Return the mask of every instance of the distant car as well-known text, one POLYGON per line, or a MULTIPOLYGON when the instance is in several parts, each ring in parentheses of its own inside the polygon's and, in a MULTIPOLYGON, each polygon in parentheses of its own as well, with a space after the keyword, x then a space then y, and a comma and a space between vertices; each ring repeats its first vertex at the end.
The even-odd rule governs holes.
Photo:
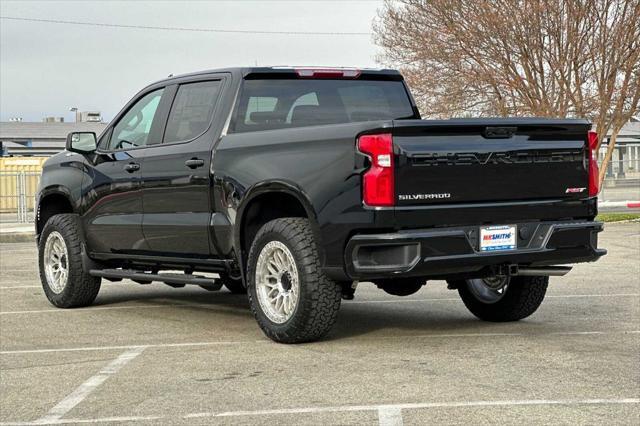
POLYGON ((238 68, 209 71, 169 78, 146 87, 128 103, 96 141, 94 133, 70 133, 66 151, 49 159, 44 167, 38 198, 37 230, 41 279, 47 298, 57 307, 68 308, 92 304, 99 290, 102 277, 112 281, 129 279, 142 283, 161 281, 175 287, 193 283, 214 291, 223 284, 233 293, 248 293, 252 311, 265 334, 278 342, 310 342, 325 335, 336 320, 342 298, 352 299, 357 281, 371 281, 391 295, 406 296, 418 291, 429 279, 447 280, 473 314, 488 321, 514 321, 530 316, 544 299, 549 276, 567 274, 572 263, 594 261, 607 252, 596 247, 602 224, 593 220, 597 213, 598 173, 593 153, 597 137, 586 120, 519 118, 423 120, 400 73, 392 70, 285 68, 238 68), (217 280, 202 273, 219 273, 217 280))

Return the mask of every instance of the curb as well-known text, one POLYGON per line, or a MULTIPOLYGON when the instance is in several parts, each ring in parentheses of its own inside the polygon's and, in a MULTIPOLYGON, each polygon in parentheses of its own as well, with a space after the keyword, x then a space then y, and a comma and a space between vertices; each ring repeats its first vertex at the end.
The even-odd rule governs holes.
POLYGON ((598 203, 598 208, 621 208, 636 209, 640 208, 640 201, 603 201, 598 203))
POLYGON ((0 243, 12 243, 31 242, 35 242, 35 234, 31 232, 18 232, 14 233, 0 233, 0 243))

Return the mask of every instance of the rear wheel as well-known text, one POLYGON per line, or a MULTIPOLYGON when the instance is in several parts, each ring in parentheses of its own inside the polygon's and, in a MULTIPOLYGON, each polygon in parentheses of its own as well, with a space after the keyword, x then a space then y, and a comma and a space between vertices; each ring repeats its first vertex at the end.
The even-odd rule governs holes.
POLYGON ((95 300, 100 288, 101 279, 90 275, 83 267, 82 254, 82 239, 78 223, 78 216, 73 214, 59 214, 51 217, 45 225, 38 244, 40 278, 46 296, 53 305, 62 308, 70 308, 90 305, 95 300))
POLYGON ((501 322, 516 321, 527 317, 533 314, 541 304, 545 296, 549 278, 545 276, 530 277, 526 276, 517 276, 513 277, 492 277, 481 279, 472 279, 455 283, 459 293, 466 307, 477 317, 483 320, 495 322, 501 322))
POLYGON ((247 263, 248 275, 248 292, 251 309, 263 332, 274 341, 285 343, 297 343, 317 340, 324 336, 331 328, 336 321, 341 299, 341 287, 336 283, 325 276, 320 267, 316 244, 308 220, 303 218, 284 218, 271 221, 264 225, 257 234, 252 244, 247 263))

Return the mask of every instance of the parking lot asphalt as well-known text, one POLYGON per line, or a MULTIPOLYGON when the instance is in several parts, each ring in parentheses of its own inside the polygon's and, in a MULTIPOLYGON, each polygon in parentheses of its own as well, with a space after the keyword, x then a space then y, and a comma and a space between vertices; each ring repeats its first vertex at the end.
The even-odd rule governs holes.
POLYGON ((390 297, 370 283, 360 283, 354 301, 343 301, 337 325, 324 341, 302 345, 277 345, 263 336, 248 309, 246 297, 192 287, 174 289, 162 284, 109 283, 105 281, 94 306, 75 310, 56 309, 47 302, 38 280, 35 243, 0 244, 0 423, 31 423, 246 424, 549 424, 640 424, 640 223, 608 224, 599 242, 610 253, 598 263, 577 265, 567 277, 553 277, 544 304, 531 318, 515 323, 484 323, 468 313, 455 291, 447 291, 445 282, 433 281, 412 297, 390 297))

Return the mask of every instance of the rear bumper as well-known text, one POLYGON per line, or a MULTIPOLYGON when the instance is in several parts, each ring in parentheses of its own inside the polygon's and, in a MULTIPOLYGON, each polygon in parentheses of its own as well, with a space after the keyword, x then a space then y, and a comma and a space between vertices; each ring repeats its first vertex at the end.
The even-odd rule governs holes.
POLYGON ((377 234, 357 234, 350 239, 346 247, 345 256, 346 271, 351 279, 359 280, 414 276, 431 278, 484 276, 489 275, 498 267, 508 265, 544 266, 594 261, 606 254, 606 250, 597 248, 597 234, 604 229, 602 222, 584 221, 565 221, 561 222, 539 222, 517 223, 517 249, 503 252, 479 252, 479 226, 454 227, 419 230, 405 230, 393 233, 377 234))

